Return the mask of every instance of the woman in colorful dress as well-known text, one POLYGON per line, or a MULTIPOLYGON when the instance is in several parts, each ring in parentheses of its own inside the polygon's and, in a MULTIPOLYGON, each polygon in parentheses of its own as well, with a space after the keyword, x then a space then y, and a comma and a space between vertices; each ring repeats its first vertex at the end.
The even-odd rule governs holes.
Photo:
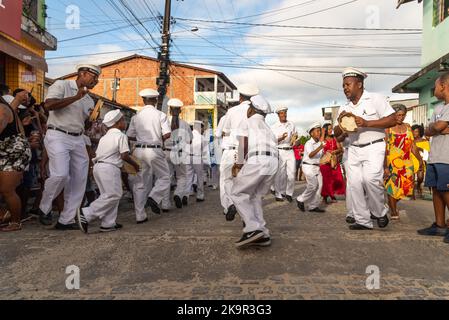
POLYGON ((397 208, 397 203, 402 199, 413 196, 414 182, 414 167, 411 154, 415 155, 419 162, 419 171, 423 171, 423 162, 415 143, 413 134, 410 125, 403 122, 406 116, 407 110, 405 106, 401 104, 397 104, 392 107, 396 111, 397 125, 386 130, 386 137, 387 141, 386 148, 386 153, 384 165, 385 173, 385 185, 388 196, 388 201, 392 220, 399 220, 399 214, 397 208))
POLYGON ((426 168, 426 163, 428 159, 430 148, 430 141, 424 137, 424 127, 421 125, 413 125, 412 130, 414 137, 415 143, 422 158, 423 162, 423 171, 418 171, 419 166, 419 162, 417 158, 413 155, 412 156, 415 172, 415 182, 416 180, 415 188, 417 191, 419 198, 422 198, 422 182, 423 184, 426 168))
POLYGON ((7 205, 10 216, 10 220, 9 224, 0 228, 0 232, 20 231, 22 227, 21 220, 21 201, 15 189, 20 185, 23 177, 23 173, 28 166, 31 159, 31 151, 29 143, 25 136, 23 126, 18 114, 18 108, 21 104, 26 105, 28 100, 28 92, 24 91, 16 95, 16 97, 9 103, 0 96, 0 193, 7 205))
MULTIPOLYGON (((336 195, 345 195, 346 190, 346 186, 345 182, 343 178, 342 172, 339 161, 337 159, 334 169, 330 163, 320 165, 320 170, 322 174, 323 180, 323 185, 321 194, 325 203, 333 203, 337 202, 335 196, 336 195), (327 199, 330 198, 330 201, 327 199)), ((337 141, 333 135, 332 130, 332 125, 329 123, 323 126, 324 133, 325 139, 324 154, 330 153, 338 159, 343 152, 341 145, 337 141)))

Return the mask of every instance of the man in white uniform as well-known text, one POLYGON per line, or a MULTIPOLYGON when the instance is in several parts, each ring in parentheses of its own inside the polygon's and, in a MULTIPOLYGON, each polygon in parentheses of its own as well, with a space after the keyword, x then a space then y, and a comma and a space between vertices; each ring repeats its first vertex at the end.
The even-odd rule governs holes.
POLYGON ((283 201, 284 195, 288 202, 292 202, 292 198, 295 184, 296 162, 293 149, 290 143, 292 136, 297 134, 296 128, 294 124, 287 120, 287 115, 288 107, 278 107, 276 111, 280 121, 271 127, 278 141, 279 157, 279 168, 275 178, 274 184, 276 201, 283 201))
POLYGON ((254 84, 244 84, 239 87, 240 99, 240 104, 228 110, 222 129, 224 136, 229 138, 223 151, 220 167, 220 188, 224 188, 224 195, 222 201, 222 205, 224 206, 226 215, 226 221, 233 221, 237 210, 230 197, 231 190, 233 182, 232 172, 232 168, 235 163, 243 163, 242 155, 244 154, 243 145, 241 142, 246 134, 242 127, 247 120, 247 113, 250 103, 250 98, 259 94, 259 89, 254 84))
POLYGON ((152 211, 157 214, 161 213, 160 205, 165 195, 170 192, 170 173, 168 164, 163 150, 162 149, 164 141, 170 138, 171 131, 168 123, 166 114, 156 109, 155 105, 159 94, 155 89, 144 89, 139 94, 143 99, 144 105, 143 109, 138 112, 133 121, 133 128, 129 128, 136 133, 136 143, 133 155, 141 161, 141 168, 133 185, 133 192, 137 223, 140 224, 149 221, 145 209, 146 202, 150 206, 152 211), (157 178, 153 188, 148 182, 150 171, 157 178))
POLYGON ((307 204, 308 211, 313 212, 325 212, 325 210, 318 208, 321 200, 321 193, 323 181, 319 166, 320 159, 323 155, 324 139, 324 135, 321 134, 321 123, 315 123, 309 128, 308 132, 311 137, 306 143, 304 147, 304 154, 302 164, 303 172, 307 183, 306 188, 302 194, 297 197, 297 205, 300 210, 304 212, 307 204))
MULTIPOLYGON (((192 140, 192 132, 188 123, 179 118, 183 104, 181 100, 172 97, 167 103, 171 117, 168 118, 168 122, 171 129, 171 137, 165 141, 164 146, 165 153, 170 169, 170 176, 176 175, 176 188, 174 192, 174 201, 177 208, 182 208, 182 199, 189 196, 186 166, 186 162, 189 152, 188 147, 192 140)), ((170 195, 168 192, 164 198, 162 208, 170 208, 170 195)))
POLYGON ((219 150, 219 183, 220 201, 223 208, 224 209, 223 214, 227 213, 228 209, 232 204, 229 198, 225 192, 225 184, 224 177, 222 173, 223 166, 222 165, 223 154, 228 147, 228 145, 230 138, 229 136, 225 136, 223 132, 223 126, 226 119, 226 114, 220 118, 217 127, 215 131, 215 136, 217 143, 218 141, 218 146, 217 150, 219 150))
MULTIPOLYGON (((389 222, 387 214, 388 210, 384 203, 384 185, 383 181, 385 148, 385 129, 396 125, 395 113, 385 97, 379 94, 367 92, 364 88, 364 79, 368 76, 363 72, 354 68, 346 68, 343 72, 343 89, 348 101, 339 111, 339 119, 346 113, 351 113, 355 115, 358 129, 355 133, 348 133, 349 140, 347 173, 348 179, 348 190, 351 194, 352 209, 354 214, 355 222, 348 227, 352 230, 370 230, 374 227, 372 220, 377 220, 378 227, 383 228, 387 226, 389 222)), ((344 133, 340 127, 336 125, 334 132, 337 138, 344 133)))
POLYGON ((193 137, 191 146, 192 148, 192 166, 194 173, 196 176, 196 186, 197 184, 196 193, 196 197, 198 203, 204 201, 204 167, 203 169, 205 155, 208 151, 208 144, 203 135, 202 134, 204 127, 203 122, 195 119, 193 129, 193 137))
POLYGON ((40 204, 40 222, 45 225, 52 225, 51 209, 53 200, 64 190, 64 208, 55 227, 60 230, 68 230, 79 229, 74 220, 76 211, 81 204, 85 193, 89 164, 89 160, 83 135, 86 120, 89 116, 94 107, 94 101, 88 94, 89 90, 94 88, 97 84, 101 69, 93 65, 79 65, 77 69, 78 75, 76 80, 58 80, 49 88, 45 102, 45 108, 50 111, 47 124, 48 128, 44 141, 49 160, 50 177, 46 180, 40 204))
POLYGON ((122 225, 116 223, 119 203, 123 193, 121 174, 121 169, 124 160, 128 162, 139 172, 139 165, 129 157, 129 152, 128 137, 121 131, 126 129, 126 122, 119 110, 111 110, 104 117, 103 124, 109 128, 105 136, 100 139, 96 152, 96 156, 93 160, 94 164, 93 173, 96 183, 100 190, 100 197, 87 207, 78 210, 78 223, 82 232, 87 233, 89 223, 98 218, 101 220, 100 232, 106 232, 115 231, 122 228, 122 225))
POLYGON ((247 111, 247 122, 243 123, 241 129, 246 132, 247 138, 244 139, 246 163, 242 164, 233 165, 241 169, 234 181, 231 190, 231 198, 242 218, 244 222, 243 234, 240 240, 235 244, 239 248, 250 245, 267 246, 271 244, 270 234, 263 216, 262 197, 267 194, 273 181, 278 168, 278 154, 276 137, 275 136, 265 121, 266 114, 271 113, 271 108, 268 102, 262 96, 258 95, 251 98, 251 103, 247 111))

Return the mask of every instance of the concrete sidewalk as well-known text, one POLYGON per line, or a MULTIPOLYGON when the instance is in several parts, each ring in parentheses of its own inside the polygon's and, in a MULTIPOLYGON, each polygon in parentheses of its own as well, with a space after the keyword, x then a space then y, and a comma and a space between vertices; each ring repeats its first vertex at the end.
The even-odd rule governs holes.
MULTIPOLYGON (((205 202, 197 204, 191 196, 191 206, 182 210, 176 209, 160 216, 151 214, 149 223, 136 225, 131 203, 125 200, 121 204, 118 222, 124 223, 124 230, 100 235, 96 226, 91 228, 92 234, 85 235, 78 231, 65 231, 47 230, 35 220, 27 223, 22 232, 0 234, 0 298, 7 299, 271 299, 449 299, 449 245, 443 243, 442 238, 417 236, 416 230, 430 225, 434 221, 432 202, 421 200, 400 202, 400 209, 407 212, 401 216, 401 221, 392 223, 385 229, 376 229, 372 231, 349 231, 346 222, 344 201, 329 206, 326 213, 301 213, 295 203, 275 202, 273 196, 268 195, 265 200, 265 215, 273 240, 272 247, 237 250, 234 245, 241 235, 242 223, 238 216, 233 222, 226 222, 219 203, 219 192, 208 189, 205 202), (80 290, 66 289, 66 267, 74 265, 80 268, 80 290), (368 290, 365 282, 375 283, 367 272, 369 266, 380 271, 379 289, 368 290)), ((297 184, 295 196, 304 189, 304 184, 297 184)))

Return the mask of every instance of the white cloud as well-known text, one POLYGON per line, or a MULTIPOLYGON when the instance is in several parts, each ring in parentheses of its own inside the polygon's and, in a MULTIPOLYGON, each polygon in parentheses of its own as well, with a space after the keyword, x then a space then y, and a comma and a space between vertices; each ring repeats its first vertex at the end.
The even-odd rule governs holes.
MULTIPOLYGON (((369 74, 366 84, 367 90, 380 92, 390 97, 392 87, 404 80, 407 76, 376 75, 369 72, 402 73, 414 74, 419 68, 420 56, 402 57, 390 57, 399 52, 393 47, 414 47, 406 50, 420 52, 421 40, 420 35, 388 36, 379 36, 329 37, 297 37, 302 35, 357 33, 357 31, 342 31, 266 28, 255 27, 249 33, 274 37, 273 39, 245 37, 245 43, 255 49, 240 54, 263 56, 267 49, 277 53, 276 57, 257 61, 265 65, 281 65, 304 69, 308 67, 312 69, 331 70, 338 73, 299 73, 287 72, 288 75, 339 90, 335 91, 311 85, 268 70, 246 70, 230 74, 230 78, 237 84, 250 81, 258 84, 261 90, 268 98, 273 105, 287 105, 290 109, 289 118, 298 125, 305 127, 315 121, 322 119, 321 108, 331 105, 336 100, 340 105, 346 101, 341 89, 341 78, 340 73, 344 66, 364 67, 369 74), (356 46, 373 48, 338 49, 331 46, 356 46), (279 42, 279 37, 290 35, 293 42, 279 42), (415 67, 417 69, 397 69, 398 66, 415 67), (365 57, 348 57, 355 54, 365 57), (336 68, 323 68, 328 66, 336 66, 336 68), (372 69, 365 67, 378 67, 372 69)), ((371 16, 378 10, 379 28, 421 28, 422 20, 422 6, 415 3, 404 6, 396 11, 394 1, 360 1, 314 15, 281 23, 291 25, 324 26, 352 27, 354 26, 369 27, 372 22, 371 16)), ((258 20, 256 23, 266 23, 289 18, 312 12, 345 2, 345 1, 318 1, 314 5, 258 20)), ((277 9, 293 5, 298 1, 285 0, 278 3, 277 9)), ((248 61, 240 58, 240 63, 248 65, 248 61)))
POLYGON ((114 52, 128 50, 119 45, 109 44, 102 44, 91 47, 93 48, 84 48, 81 53, 77 53, 77 55, 85 54, 85 56, 78 57, 75 59, 67 59, 55 60, 53 63, 53 60, 48 60, 49 66, 49 70, 48 77, 52 78, 56 78, 74 72, 77 64, 83 63, 96 64, 98 65, 133 54, 132 50, 129 52, 111 53, 108 52, 114 52), (89 56, 90 53, 102 53, 102 52, 106 54, 102 54, 93 56, 89 56))

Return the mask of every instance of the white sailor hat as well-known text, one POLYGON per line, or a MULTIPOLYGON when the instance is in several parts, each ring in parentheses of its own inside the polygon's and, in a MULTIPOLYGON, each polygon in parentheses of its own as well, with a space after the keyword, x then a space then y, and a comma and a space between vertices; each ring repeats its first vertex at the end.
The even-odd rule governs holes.
POLYGON ((342 75, 343 79, 347 77, 357 77, 365 79, 367 78, 367 74, 362 71, 352 67, 348 67, 343 70, 342 75))
POLYGON ((248 83, 241 85, 238 89, 238 90, 240 94, 241 95, 250 97, 255 96, 259 94, 259 90, 257 86, 253 84, 249 83, 248 83))
POLYGON ((81 65, 77 65, 76 68, 78 72, 83 71, 88 71, 93 73, 97 75, 100 75, 101 73, 101 69, 99 66, 88 64, 79 64, 81 65))
POLYGON ((325 121, 324 121, 322 125, 323 125, 323 127, 328 124, 332 124, 332 121, 328 120, 327 120, 325 121))
POLYGON ((115 124, 121 119, 123 115, 120 111, 121 110, 115 109, 117 110, 113 110, 106 113, 103 120, 103 124, 107 126, 107 127, 111 127, 115 124))
POLYGON ((159 96, 159 92, 153 89, 147 88, 148 89, 144 89, 139 92, 139 95, 144 98, 155 98, 159 96))
POLYGON ((316 122, 314 123, 310 126, 309 127, 307 130, 307 132, 310 136, 310 132, 314 129, 317 128, 321 128, 321 124, 320 122, 316 122))
POLYGON ((271 113, 271 107, 269 103, 264 97, 260 95, 255 95, 257 96, 253 96, 250 100, 254 108, 261 111, 266 114, 271 113))
POLYGON ((176 98, 171 98, 173 99, 169 99, 167 103, 168 106, 171 107, 175 108, 179 108, 183 107, 183 102, 180 100, 176 98))
POLYGON ((278 113, 282 111, 288 111, 288 107, 282 106, 280 106, 276 108, 276 113, 278 113))

